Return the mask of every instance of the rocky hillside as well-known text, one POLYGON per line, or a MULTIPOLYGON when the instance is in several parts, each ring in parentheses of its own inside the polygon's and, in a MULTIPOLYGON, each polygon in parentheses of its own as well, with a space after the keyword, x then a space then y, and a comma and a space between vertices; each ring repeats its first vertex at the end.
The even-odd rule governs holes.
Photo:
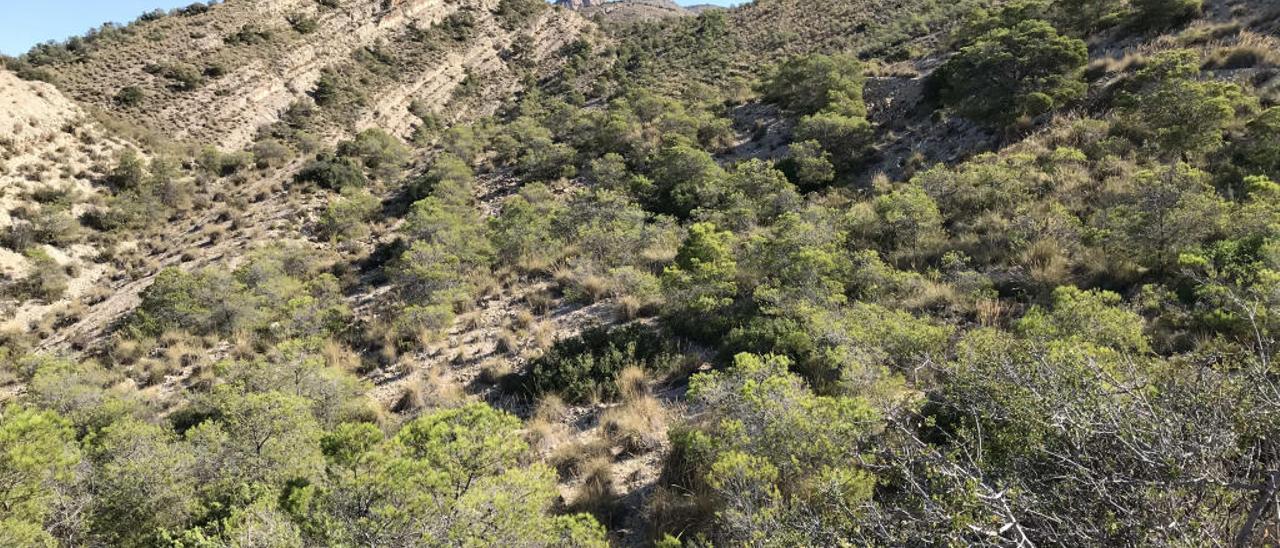
POLYGON ((1169 545, 1266 544, 1280 529, 1280 400, 1280 68, 1280 3, 1275 0, 760 0, 732 9, 685 9, 664 0, 233 0, 154 13, 2 61, 0 89, 0 546, 750 546, 1169 545))
MULTIPOLYGON (((4 234, 5 245, 0 247, 0 279, 19 279, 29 276, 38 268, 68 269, 74 273, 65 293, 67 299, 79 299, 93 292, 105 270, 91 260, 98 252, 97 248, 78 239, 83 232, 77 220, 103 202, 99 184, 120 152, 132 146, 128 141, 104 129, 77 104, 48 83, 22 80, 0 68, 0 125, 6 132, 0 140, 0 233, 4 234), (36 254, 22 254, 36 240, 45 241, 36 254)), ((0 305, 0 330, 24 329, 28 323, 39 320, 54 309, 54 303, 29 303, 21 307, 12 302, 0 305)))
POLYGON ((577 8, 585 16, 593 18, 598 17, 606 21, 624 24, 646 21, 653 21, 673 17, 685 17, 694 16, 697 12, 682 7, 670 0, 618 0, 595 5, 583 6, 577 8))
POLYGON ((197 144, 236 149, 251 143, 261 127, 279 121, 292 107, 312 101, 319 88, 360 87, 358 96, 348 97, 314 129, 323 136, 334 137, 376 125, 405 135, 416 122, 409 105, 455 120, 464 112, 443 112, 456 87, 470 75, 491 88, 508 92, 519 83, 512 65, 541 63, 583 32, 583 19, 561 10, 516 10, 516 3, 493 0, 350 0, 320 3, 313 0, 266 1, 233 1, 138 22, 95 39, 83 53, 71 53, 69 60, 53 54, 28 56, 36 71, 48 77, 71 98, 153 132, 197 144))
POLYGON ((287 158, 334 143, 370 127, 407 139, 424 126, 435 127, 491 113, 525 83, 557 69, 559 50, 591 30, 591 24, 573 12, 507 1, 435 2, 426 0, 321 2, 307 1, 237 1, 141 19, 123 28, 108 27, 79 43, 42 46, 10 64, 30 81, 0 69, 6 106, 0 124, 15 129, 2 143, 4 165, 0 173, 0 230, 27 235, 0 250, 0 266, 8 280, 22 280, 37 267, 30 248, 49 255, 40 268, 56 265, 66 271, 65 289, 54 299, 8 300, 3 327, 52 337, 47 344, 93 340, 136 303, 137 294, 160 266, 179 264, 190 268, 221 256, 223 246, 246 245, 266 228, 246 220, 254 215, 278 215, 281 206, 269 202, 249 211, 239 211, 226 239, 220 227, 215 248, 193 253, 213 228, 229 221, 224 202, 234 196, 248 197, 289 180, 303 160, 287 158), (122 150, 129 149, 144 162, 162 156, 179 161, 175 175, 193 187, 195 210, 174 212, 169 226, 160 226, 144 241, 103 235, 78 228, 88 213, 107 211, 110 192, 101 192, 122 150), (207 148, 233 160, 241 152, 267 149, 274 159, 247 175, 254 184, 231 187, 181 158, 207 148), (129 262, 149 265, 136 270, 129 262))

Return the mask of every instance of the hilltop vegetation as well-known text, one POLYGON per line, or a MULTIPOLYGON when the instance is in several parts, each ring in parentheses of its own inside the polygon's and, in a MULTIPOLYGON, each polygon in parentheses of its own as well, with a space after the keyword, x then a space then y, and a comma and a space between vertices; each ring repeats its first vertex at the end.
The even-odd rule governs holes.
MULTIPOLYGON (((1032 0, 948 3, 767 0, 698 16, 591 27, 570 11, 507 0, 446 15, 421 33, 464 50, 494 29, 523 28, 550 12, 583 32, 548 54, 543 31, 512 40, 502 62, 521 82, 519 94, 493 97, 483 74, 463 71, 443 93, 472 114, 456 118, 387 90, 422 53, 396 41, 354 48, 357 63, 387 72, 353 80, 340 63, 319 71, 309 93, 239 147, 125 147, 96 181, 92 208, 46 195, 0 243, 34 266, 3 287, 15 310, 58 300, 77 279, 58 251, 84 241, 110 249, 137 301, 105 313, 102 302, 5 333, 0 348, 6 392, 0 427, 0 544, 172 546, 538 545, 1144 545, 1265 544, 1277 526, 1280 373, 1276 372, 1280 214, 1280 10, 1247 2, 1179 0, 1032 0), (142 243, 180 237, 205 219, 220 227, 180 255, 147 255, 142 243), (394 104, 406 112, 365 118, 368 105, 394 104), (409 127, 339 123, 411 117, 409 127)), ((71 71, 62 55, 110 55, 110 39, 36 48, 14 66, 71 71)), ((237 49, 275 41, 264 29, 241 28, 228 36, 237 49)), ((160 99, 142 88, 110 98, 125 113, 160 99)), ((287 20, 299 37, 324 32, 303 14, 287 20)), ((177 86, 202 85, 179 69, 156 71, 177 86)))

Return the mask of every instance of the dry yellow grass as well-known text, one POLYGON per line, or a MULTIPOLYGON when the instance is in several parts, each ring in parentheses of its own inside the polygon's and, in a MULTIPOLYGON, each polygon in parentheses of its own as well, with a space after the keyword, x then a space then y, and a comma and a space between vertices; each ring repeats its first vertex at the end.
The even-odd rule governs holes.
POLYGON ((608 441, 596 436, 591 436, 584 439, 568 441, 554 446, 546 460, 550 465, 557 469, 562 476, 581 476, 584 472, 588 463, 597 458, 606 458, 611 455, 608 441))
POLYGON ((581 482, 578 486, 573 502, 573 506, 576 510, 589 512, 599 517, 607 516, 611 512, 617 501, 617 495, 613 483, 613 465, 609 458, 603 457, 595 457, 585 463, 582 472, 579 476, 581 482))
POLYGON ((626 454, 643 454, 654 450, 661 446, 666 437, 667 421, 667 412, 660 402, 653 396, 641 396, 609 409, 602 413, 600 420, 602 431, 611 444, 621 448, 626 454))
POLYGON ((649 381, 647 373, 641 368, 634 365, 630 365, 621 370, 614 381, 619 394, 624 401, 631 401, 649 395, 649 381))

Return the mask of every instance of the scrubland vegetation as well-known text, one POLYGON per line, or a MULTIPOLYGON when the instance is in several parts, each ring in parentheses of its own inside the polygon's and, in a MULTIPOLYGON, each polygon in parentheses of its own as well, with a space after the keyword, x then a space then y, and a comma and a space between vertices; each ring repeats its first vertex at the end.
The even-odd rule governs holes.
MULTIPOLYGON (((248 173, 279 173, 281 193, 322 197, 295 241, 265 242, 206 268, 161 268, 98 348, 61 355, 24 333, 5 334, 0 349, 7 398, 0 416, 0 545, 340 546, 657 544, 662 546, 993 545, 1262 545, 1280 525, 1280 372, 1273 363, 1280 338, 1280 137, 1278 12, 1235 11, 1229 21, 1211 20, 1198 0, 1087 0, 921 3, 913 18, 872 21, 842 42, 812 42, 812 49, 759 44, 755 25, 772 17, 784 31, 798 20, 788 3, 760 0, 745 8, 610 29, 610 42, 580 41, 562 51, 562 68, 505 102, 495 115, 450 124, 416 103, 413 140, 375 127, 328 141, 308 138, 308 116, 360 102, 358 83, 326 71, 311 94, 243 151, 203 150, 180 159, 123 153, 103 182, 110 196, 76 221, 65 208, 42 208, 0 242, 40 265, 4 288, 19 300, 54 299, 67 289, 66 274, 41 244, 148 234, 163 219, 193 209, 194 184, 224 184, 248 173), (892 144, 919 125, 963 129, 963 154, 937 163, 904 156, 902 178, 868 172, 895 153, 892 144), (887 101, 871 89, 914 84, 921 90, 902 120, 876 121, 887 101), (488 339, 492 352, 476 358, 476 338, 488 339), (884 67, 914 61, 908 77, 884 67), (603 309, 582 325, 564 318, 603 309)), ((513 29, 542 13, 542 3, 502 1, 496 16, 513 29)), ((466 12, 430 31, 462 43, 471 38, 466 12)), ((36 67, 88 46, 36 49, 22 61, 36 67)), ((141 92, 121 91, 115 102, 142 102, 141 92)), ((261 35, 242 29, 232 35, 237 44, 261 35)), ((294 17, 299 34, 316 23, 294 17)))

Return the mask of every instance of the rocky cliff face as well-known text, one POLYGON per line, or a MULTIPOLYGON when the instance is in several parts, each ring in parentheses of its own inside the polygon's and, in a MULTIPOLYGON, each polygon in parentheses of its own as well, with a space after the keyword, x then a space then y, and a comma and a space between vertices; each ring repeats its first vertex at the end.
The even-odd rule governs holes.
POLYGON ((168 137, 234 149, 251 142, 260 127, 275 122, 293 105, 307 100, 326 70, 361 80, 362 97, 331 129, 338 132, 379 124, 403 132, 414 122, 406 107, 419 98, 427 108, 442 109, 455 86, 469 73, 501 74, 509 71, 503 54, 517 37, 529 35, 536 47, 525 54, 537 62, 575 38, 586 22, 566 10, 548 10, 532 18, 513 22, 502 18, 500 0, 344 0, 335 3, 306 0, 232 0, 199 14, 171 16, 135 25, 128 36, 97 49, 81 61, 52 67, 59 87, 71 97, 168 137))

